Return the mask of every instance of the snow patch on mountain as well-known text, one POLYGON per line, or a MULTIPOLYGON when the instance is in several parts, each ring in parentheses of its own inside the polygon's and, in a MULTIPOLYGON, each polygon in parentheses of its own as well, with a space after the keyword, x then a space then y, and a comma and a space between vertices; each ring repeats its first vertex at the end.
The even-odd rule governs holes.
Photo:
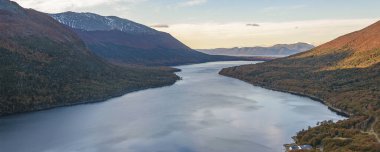
POLYGON ((141 24, 125 19, 120 18, 115 16, 101 16, 96 14, 90 13, 80 13, 70 12, 66 12, 64 13, 54 14, 50 14, 51 18, 52 17, 59 22, 68 26, 75 29, 79 29, 87 31, 105 31, 118 30, 123 32, 141 34, 155 34, 159 33, 159 32, 151 28, 141 24))

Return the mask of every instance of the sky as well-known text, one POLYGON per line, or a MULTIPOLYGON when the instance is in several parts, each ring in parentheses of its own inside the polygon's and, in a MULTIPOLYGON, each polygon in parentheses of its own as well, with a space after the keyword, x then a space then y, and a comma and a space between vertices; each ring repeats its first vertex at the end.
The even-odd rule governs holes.
POLYGON ((39 11, 50 13, 58 13, 67 11, 84 12, 90 12, 108 16, 117 16, 141 23, 161 31, 168 32, 187 45, 195 49, 200 49, 234 47, 269 46, 276 44, 284 44, 300 42, 304 42, 319 45, 332 40, 337 37, 363 28, 379 20, 380 20, 380 0, 14 0, 22 6, 28 8, 32 8, 39 11))

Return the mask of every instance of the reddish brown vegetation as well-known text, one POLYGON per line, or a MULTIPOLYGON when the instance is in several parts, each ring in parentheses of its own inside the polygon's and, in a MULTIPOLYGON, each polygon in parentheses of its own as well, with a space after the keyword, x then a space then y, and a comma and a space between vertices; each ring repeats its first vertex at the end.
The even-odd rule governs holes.
POLYGON ((327 124, 305 131, 300 132, 297 137, 297 142, 311 144, 315 146, 320 144, 324 146, 326 151, 380 151, 380 144, 370 130, 374 130, 375 133, 380 134, 378 118, 380 117, 380 22, 378 22, 362 30, 343 36, 309 51, 288 57, 274 60, 265 63, 229 68, 222 70, 221 74, 232 77, 238 78, 253 84, 276 90, 291 92, 304 95, 325 101, 330 107, 337 108, 352 116, 350 119, 334 124, 327 124), (358 115, 365 116, 365 119, 356 119, 358 115), (340 140, 346 138, 350 140, 340 140))

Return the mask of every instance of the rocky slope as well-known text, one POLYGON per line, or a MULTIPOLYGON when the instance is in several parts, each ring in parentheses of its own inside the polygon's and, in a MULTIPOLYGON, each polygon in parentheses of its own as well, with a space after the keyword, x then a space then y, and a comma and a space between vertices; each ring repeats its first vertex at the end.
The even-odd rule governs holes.
POLYGON ((91 52, 86 47, 82 40, 72 30, 56 21, 45 13, 41 13, 36 11, 22 8, 16 3, 6 0, 0 0, 0 115, 4 115, 37 110, 67 105, 104 100, 107 98, 119 95, 128 92, 152 87, 156 87, 173 84, 178 78, 171 69, 162 68, 124 67, 119 67, 105 62, 97 57, 91 52))
POLYGON ((276 90, 296 93, 319 99, 323 101, 332 108, 336 108, 349 115, 351 115, 350 119, 336 123, 325 123, 318 127, 305 131, 300 132, 296 138, 297 142, 311 144, 315 146, 320 145, 324 146, 326 151, 380 151, 380 144, 370 131, 371 129, 376 134, 380 134, 380 122, 377 121, 380 116, 380 33, 380 22, 378 22, 362 30, 345 35, 309 51, 284 58, 275 60, 268 62, 255 65, 249 65, 224 69, 220 73, 224 75, 240 79, 259 86, 276 90))
POLYGON ((310 50, 314 48, 314 46, 306 43, 296 43, 294 44, 280 44, 269 47, 249 47, 237 48, 239 47, 231 48, 227 48, 207 49, 199 49, 198 51, 208 54, 213 55, 218 55, 239 56, 286 56, 295 54, 310 50))
POLYGON ((73 28, 90 49, 93 52, 100 57, 105 59, 113 63, 123 65, 128 64, 151 65, 173 65, 193 63, 222 60, 233 60, 236 58, 216 56, 212 56, 192 50, 188 47, 167 33, 157 31, 144 25, 133 22, 129 20, 113 16, 102 16, 91 13, 84 13, 64 12, 66 13, 51 14, 52 17, 61 23, 73 28))

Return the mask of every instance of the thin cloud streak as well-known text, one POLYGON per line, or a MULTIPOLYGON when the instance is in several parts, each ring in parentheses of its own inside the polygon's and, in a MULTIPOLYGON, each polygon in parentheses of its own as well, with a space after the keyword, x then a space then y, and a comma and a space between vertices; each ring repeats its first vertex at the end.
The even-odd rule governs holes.
POLYGON ((182 7, 189 7, 199 5, 206 3, 207 3, 207 0, 186 0, 185 2, 179 3, 179 6, 182 7))
POLYGON ((273 6, 264 8, 260 10, 261 12, 266 13, 271 13, 281 11, 288 11, 297 10, 308 7, 305 5, 294 5, 292 6, 273 6))
POLYGON ((193 48, 199 49, 203 49, 223 47, 229 48, 230 47, 247 47, 260 45, 265 46, 269 46, 275 44, 284 43, 305 42, 317 45, 327 42, 337 37, 363 28, 377 21, 377 19, 349 19, 345 20, 318 20, 302 21, 284 22, 274 23, 276 22, 259 23, 260 28, 253 28, 242 22, 240 23, 228 23, 224 24, 214 23, 192 24, 173 24, 169 29, 157 29, 159 30, 170 33, 183 42, 193 48))
POLYGON ((164 24, 158 24, 156 25, 152 25, 149 27, 156 28, 168 28, 171 26, 164 24))
POLYGON ((260 25, 255 23, 253 24, 246 24, 246 26, 259 27, 260 25))

